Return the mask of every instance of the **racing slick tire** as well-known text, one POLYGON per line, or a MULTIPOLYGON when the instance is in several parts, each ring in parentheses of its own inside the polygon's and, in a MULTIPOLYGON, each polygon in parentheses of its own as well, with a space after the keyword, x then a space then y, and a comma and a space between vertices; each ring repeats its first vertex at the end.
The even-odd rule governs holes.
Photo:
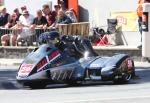
POLYGON ((119 68, 118 67, 117 72, 114 76, 114 80, 112 81, 116 84, 124 84, 129 82, 132 78, 132 76, 135 76, 134 63, 132 60, 132 70, 133 71, 129 72, 127 61, 123 61, 119 68))
POLYGON ((128 73, 124 73, 122 76, 122 78, 116 79, 113 80, 114 84, 124 84, 129 82, 132 76, 132 75, 128 73))

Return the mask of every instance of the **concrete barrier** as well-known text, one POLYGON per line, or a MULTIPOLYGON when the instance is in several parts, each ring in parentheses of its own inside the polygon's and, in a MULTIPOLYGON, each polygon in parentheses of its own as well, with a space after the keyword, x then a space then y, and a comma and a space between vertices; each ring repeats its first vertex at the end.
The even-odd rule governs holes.
MULTIPOLYGON (((123 46, 119 46, 107 47, 101 46, 103 47, 94 47, 94 50, 101 56, 111 56, 115 54, 116 53, 123 53, 128 54, 134 58, 135 59, 139 61, 141 61, 142 57, 142 55, 141 50, 135 47, 123 46)), ((21 58, 21 59, 26 57, 35 47, 0 47, 0 58, 21 58)))

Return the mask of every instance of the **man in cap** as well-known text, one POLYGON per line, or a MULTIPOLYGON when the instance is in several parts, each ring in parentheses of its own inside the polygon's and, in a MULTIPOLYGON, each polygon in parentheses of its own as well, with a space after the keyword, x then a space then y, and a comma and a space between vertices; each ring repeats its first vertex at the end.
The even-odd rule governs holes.
POLYGON ((32 36, 34 33, 32 27, 31 29, 32 22, 33 24, 34 17, 30 14, 29 13, 27 10, 24 10, 22 14, 22 16, 20 16, 18 23, 18 25, 22 28, 22 32, 18 35, 17 40, 17 42, 21 42, 23 38, 24 39, 26 40, 28 36, 29 37, 32 36))

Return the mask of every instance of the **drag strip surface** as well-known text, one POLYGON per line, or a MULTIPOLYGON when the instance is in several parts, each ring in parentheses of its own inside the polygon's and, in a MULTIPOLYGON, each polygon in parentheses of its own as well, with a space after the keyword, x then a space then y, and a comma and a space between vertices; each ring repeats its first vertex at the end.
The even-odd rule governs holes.
POLYGON ((113 83, 109 82, 105 83, 105 82, 96 83, 92 84, 84 84, 80 86, 72 87, 69 86, 65 84, 51 85, 48 86, 44 89, 31 90, 30 88, 24 88, 16 83, 15 77, 17 72, 17 68, 11 69, 11 67, 6 69, 7 68, 0 68, 0 95, 1 103, 149 103, 150 99, 150 67, 139 66, 137 67, 136 68, 136 73, 139 77, 132 80, 129 84, 119 85, 114 85, 113 83))

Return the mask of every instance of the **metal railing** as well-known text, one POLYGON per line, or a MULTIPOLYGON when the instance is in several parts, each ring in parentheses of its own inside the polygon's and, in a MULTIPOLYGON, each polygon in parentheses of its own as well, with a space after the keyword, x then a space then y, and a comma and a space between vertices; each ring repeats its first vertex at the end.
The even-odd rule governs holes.
MULTIPOLYGON (((64 24, 59 24, 58 26, 58 30, 61 36, 62 35, 75 35, 88 36, 89 34, 89 23, 87 22, 82 22, 78 23, 64 24)), ((29 46, 36 45, 37 45, 39 36, 41 33, 48 31, 50 31, 50 29, 45 29, 45 30, 40 28, 36 28, 32 31, 34 31, 34 34, 28 37, 27 36, 26 42, 28 43, 29 41, 29 44, 27 44, 24 46, 31 45, 29 46)), ((4 28, 0 28, 0 37, 0 39, 2 35, 8 34, 9 35, 15 34, 18 35, 21 31, 22 33, 22 31, 15 29, 16 30, 12 29, 4 28)), ((18 43, 20 47, 22 45, 19 41, 18 43)), ((1 39, 0 40, 0 46, 2 45, 1 40, 1 39)))

